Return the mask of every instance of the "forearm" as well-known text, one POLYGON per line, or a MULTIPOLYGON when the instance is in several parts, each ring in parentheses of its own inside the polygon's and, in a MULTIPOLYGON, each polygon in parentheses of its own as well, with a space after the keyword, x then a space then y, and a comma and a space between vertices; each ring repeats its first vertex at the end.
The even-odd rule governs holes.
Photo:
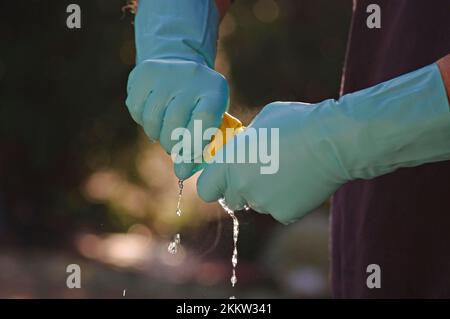
POLYGON ((138 64, 147 59, 179 59, 203 64, 213 68, 216 54, 218 30, 220 19, 215 0, 139 0, 135 21, 135 38, 138 64))
POLYGON ((444 83, 445 89, 446 87, 447 96, 450 102, 450 54, 449 54, 437 61, 437 64, 439 68, 444 83))
MULTIPOLYGON (((412 72, 400 76, 366 89, 345 95, 337 102, 327 102, 331 105, 326 107, 328 116, 332 115, 333 121, 341 123, 340 127, 351 127, 353 132, 349 135, 343 134, 344 138, 335 138, 334 149, 338 151, 338 157, 343 165, 348 170, 350 179, 361 178, 368 179, 388 173, 400 167, 412 167, 427 163, 450 159, 450 113, 448 99, 442 72, 439 65, 435 63, 412 72), (348 149, 358 149, 357 155, 348 149)), ((438 64, 443 65, 442 61, 438 64)))
POLYGON ((186 60, 198 62, 213 67, 215 58, 219 24, 233 0, 184 0, 180 2, 176 0, 130 0, 127 7, 131 12, 136 13, 135 24, 136 45, 137 53, 136 59, 138 63, 148 58, 159 59, 178 57, 182 56, 186 60))

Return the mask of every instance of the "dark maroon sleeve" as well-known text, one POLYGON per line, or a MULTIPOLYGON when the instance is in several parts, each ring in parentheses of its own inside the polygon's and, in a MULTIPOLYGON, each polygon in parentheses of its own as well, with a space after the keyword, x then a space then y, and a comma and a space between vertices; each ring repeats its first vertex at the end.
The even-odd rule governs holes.
MULTIPOLYGON (((450 298, 450 255, 447 250, 450 240, 450 160, 411 168, 405 168, 371 180, 355 180, 343 186, 333 197, 332 216, 332 283, 334 296, 340 298, 450 298), (366 282, 369 275, 366 268, 372 264, 380 265, 381 272, 381 287, 369 289, 366 282)), ((371 86, 432 63, 450 52, 450 1, 446 0, 357 0, 355 4, 343 80, 343 94, 371 86), (368 4, 378 4, 381 9, 381 29, 371 29, 366 26, 368 4)))

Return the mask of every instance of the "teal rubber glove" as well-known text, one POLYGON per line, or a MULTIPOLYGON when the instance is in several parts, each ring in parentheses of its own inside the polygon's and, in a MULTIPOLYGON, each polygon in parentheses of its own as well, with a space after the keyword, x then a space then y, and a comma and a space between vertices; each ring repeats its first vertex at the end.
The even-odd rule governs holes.
MULTIPOLYGON (((133 119, 144 128, 146 134, 152 141, 159 141, 166 152, 172 153, 172 149, 179 140, 171 140, 171 134, 175 128, 187 128, 191 134, 192 143, 194 138, 193 125, 195 120, 201 120, 203 131, 211 127, 216 128, 220 125, 224 112, 228 109, 229 98, 228 83, 222 75, 213 70, 215 57, 218 28, 220 18, 214 0, 140 0, 135 23, 135 28, 137 55, 137 65, 131 73, 128 82, 128 95, 126 103, 133 119)), ((181 163, 175 165, 175 174, 182 179, 189 177, 195 170, 196 163, 181 163)), ((197 154, 191 150, 182 150, 192 152, 192 159, 201 157, 201 153, 197 154)), ((202 141, 202 148, 209 142, 202 141)))
MULTIPOLYGON (((257 116, 249 127, 258 128, 279 128, 279 170, 274 174, 261 174, 261 163, 232 163, 228 164, 212 163, 206 167, 197 181, 198 195, 208 203, 223 197, 230 208, 236 210, 241 209, 246 205, 261 213, 268 213, 283 223, 293 222, 320 205, 342 185, 348 181, 356 179, 370 179, 393 171, 401 167, 412 167, 426 163, 450 159, 450 110, 441 76, 436 63, 416 71, 403 75, 370 88, 346 95, 337 101, 331 99, 315 104, 277 102, 267 105, 257 116)), ((238 135, 215 155, 220 158, 235 148, 246 136, 245 132, 238 135)), ((277 143, 273 138, 269 143, 277 143)))

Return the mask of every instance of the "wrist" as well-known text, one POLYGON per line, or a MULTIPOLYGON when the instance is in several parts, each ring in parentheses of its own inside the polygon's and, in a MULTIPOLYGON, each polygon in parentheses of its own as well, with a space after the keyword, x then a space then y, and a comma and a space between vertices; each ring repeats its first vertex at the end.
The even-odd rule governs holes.
POLYGON ((449 54, 437 61, 437 64, 439 68, 447 94, 447 97, 450 101, 450 54, 449 54))
POLYGON ((216 5, 220 15, 220 19, 222 19, 225 15, 228 9, 231 4, 232 0, 216 0, 216 5))

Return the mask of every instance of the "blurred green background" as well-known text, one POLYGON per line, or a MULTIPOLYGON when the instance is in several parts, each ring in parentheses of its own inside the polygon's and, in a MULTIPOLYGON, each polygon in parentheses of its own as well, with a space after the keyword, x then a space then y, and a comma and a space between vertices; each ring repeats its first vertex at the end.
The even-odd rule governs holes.
MULTIPOLYGON (((17 298, 39 297, 44 298, 122 298, 125 289, 125 297, 150 298, 227 298, 231 295, 238 297, 329 297, 328 276, 328 209, 326 205, 296 224, 287 227, 278 224, 269 217, 250 212, 237 213, 241 223, 239 247, 238 284, 233 290, 230 285, 232 242, 231 219, 215 204, 205 204, 196 196, 195 177, 186 182, 182 218, 176 217, 177 181, 172 171, 170 158, 155 144, 151 144, 129 115, 125 106, 127 76, 134 64, 134 38, 131 14, 121 12, 124 0, 17 0, 0 2, 0 297, 17 298), (75 2, 82 7, 82 28, 71 30, 66 27, 66 5, 75 2), (80 264, 82 272, 82 289, 66 288, 66 265, 80 264), (176 232, 181 232, 183 248, 174 257, 167 252, 167 244, 176 232)), ((351 0, 332 1, 318 0, 237 0, 222 22, 216 68, 229 79, 232 93, 231 113, 248 123, 262 106, 277 99, 315 102, 338 95, 351 12, 351 0)))

